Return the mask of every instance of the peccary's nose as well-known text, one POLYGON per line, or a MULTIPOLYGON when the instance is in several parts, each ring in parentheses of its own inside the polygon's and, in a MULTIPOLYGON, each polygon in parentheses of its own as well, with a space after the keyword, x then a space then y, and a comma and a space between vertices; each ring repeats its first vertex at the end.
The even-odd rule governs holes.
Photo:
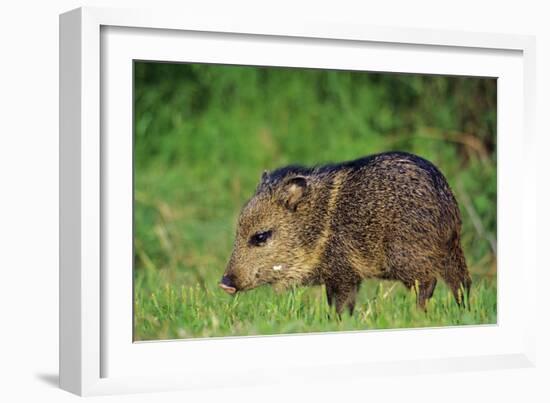
POLYGON ((219 285, 224 291, 230 294, 234 294, 237 290, 231 276, 224 275, 221 280, 221 281, 219 285))

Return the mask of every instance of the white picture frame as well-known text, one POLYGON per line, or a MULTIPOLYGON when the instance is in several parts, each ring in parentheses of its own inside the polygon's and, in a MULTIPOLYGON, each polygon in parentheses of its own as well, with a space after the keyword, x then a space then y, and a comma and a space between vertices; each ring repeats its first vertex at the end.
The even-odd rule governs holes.
POLYGON ((157 11, 82 8, 60 15, 60 387, 79 395, 90 395, 296 381, 307 379, 328 379, 389 374, 527 367, 535 363, 534 307, 536 285, 526 279, 536 277, 535 254, 534 178, 528 174, 534 170, 532 117, 535 85, 534 38, 528 36, 359 26, 314 21, 216 20, 157 11), (133 59, 262 65, 276 65, 498 77, 498 238, 499 242, 498 325, 488 326, 423 329, 167 341, 134 344, 131 337, 131 240, 132 216, 127 204, 131 197, 132 76, 129 67, 133 59), (221 363, 218 357, 229 349, 235 352, 241 362, 221 363), (522 289, 522 299, 511 300, 513 288, 522 289), (520 154, 522 165, 513 165, 520 154))

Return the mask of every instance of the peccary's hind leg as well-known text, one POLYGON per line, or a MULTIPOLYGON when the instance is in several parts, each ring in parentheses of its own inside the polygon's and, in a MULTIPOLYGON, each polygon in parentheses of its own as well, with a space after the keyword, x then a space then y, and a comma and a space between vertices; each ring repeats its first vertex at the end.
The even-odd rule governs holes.
POLYGON ((439 267, 440 274, 443 278, 453 293, 456 303, 462 308, 466 307, 466 303, 469 308, 469 295, 472 281, 468 271, 465 258, 460 243, 460 236, 458 232, 449 240, 449 248, 441 267, 439 267))
POLYGON ((433 295, 437 282, 437 278, 433 277, 418 283, 417 300, 418 307, 426 312, 426 303, 433 295))
POLYGON ((417 303, 418 308, 426 311, 426 303, 433 295, 437 282, 437 277, 427 277, 426 279, 420 280, 413 280, 410 278, 405 279, 401 279, 401 281, 407 289, 412 290, 415 292, 417 303))
POLYGON ((467 305, 468 309, 470 309, 470 304, 469 300, 471 285, 472 281, 468 271, 466 270, 465 270, 462 277, 461 283, 464 290, 465 301, 467 305))
POLYGON ((467 303, 469 306, 469 296, 471 285, 471 278, 468 272, 465 270, 458 273, 447 273, 444 279, 447 284, 452 292, 456 302, 460 307, 465 308, 467 303))
POLYGON ((451 290, 457 304, 462 308, 466 307, 467 303, 469 307, 469 295, 472 281, 466 265, 463 253, 461 248, 457 248, 449 257, 441 273, 443 278, 451 290))

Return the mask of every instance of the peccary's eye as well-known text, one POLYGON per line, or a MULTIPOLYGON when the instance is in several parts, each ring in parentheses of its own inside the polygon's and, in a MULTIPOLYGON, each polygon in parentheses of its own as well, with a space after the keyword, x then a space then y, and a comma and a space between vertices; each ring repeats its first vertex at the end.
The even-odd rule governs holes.
POLYGON ((270 238, 272 234, 272 230, 267 230, 269 231, 264 231, 258 232, 251 236, 251 237, 249 241, 250 245, 256 246, 260 246, 264 244, 270 238))

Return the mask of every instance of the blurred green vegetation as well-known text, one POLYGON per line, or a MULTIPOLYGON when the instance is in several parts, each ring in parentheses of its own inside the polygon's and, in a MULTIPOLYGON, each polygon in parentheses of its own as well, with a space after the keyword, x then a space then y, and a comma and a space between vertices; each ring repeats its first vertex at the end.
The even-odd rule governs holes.
POLYGON ((134 273, 135 301, 134 336, 136 340, 204 336, 262 334, 348 329, 407 327, 496 322, 496 79, 302 69, 135 62, 135 72, 135 169, 135 266, 134 273), (397 284, 372 281, 363 288, 353 317, 346 317, 340 322, 328 319, 321 288, 300 288, 279 295, 264 287, 231 299, 216 287, 231 251, 237 216, 242 205, 253 193, 262 171, 294 163, 310 165, 342 161, 389 150, 409 151, 432 161, 446 176, 459 202, 463 219, 462 242, 474 282, 472 311, 463 312, 446 303, 450 294, 441 281, 427 315, 416 312, 409 291, 397 284), (391 289, 390 296, 381 301, 380 290, 391 289))

